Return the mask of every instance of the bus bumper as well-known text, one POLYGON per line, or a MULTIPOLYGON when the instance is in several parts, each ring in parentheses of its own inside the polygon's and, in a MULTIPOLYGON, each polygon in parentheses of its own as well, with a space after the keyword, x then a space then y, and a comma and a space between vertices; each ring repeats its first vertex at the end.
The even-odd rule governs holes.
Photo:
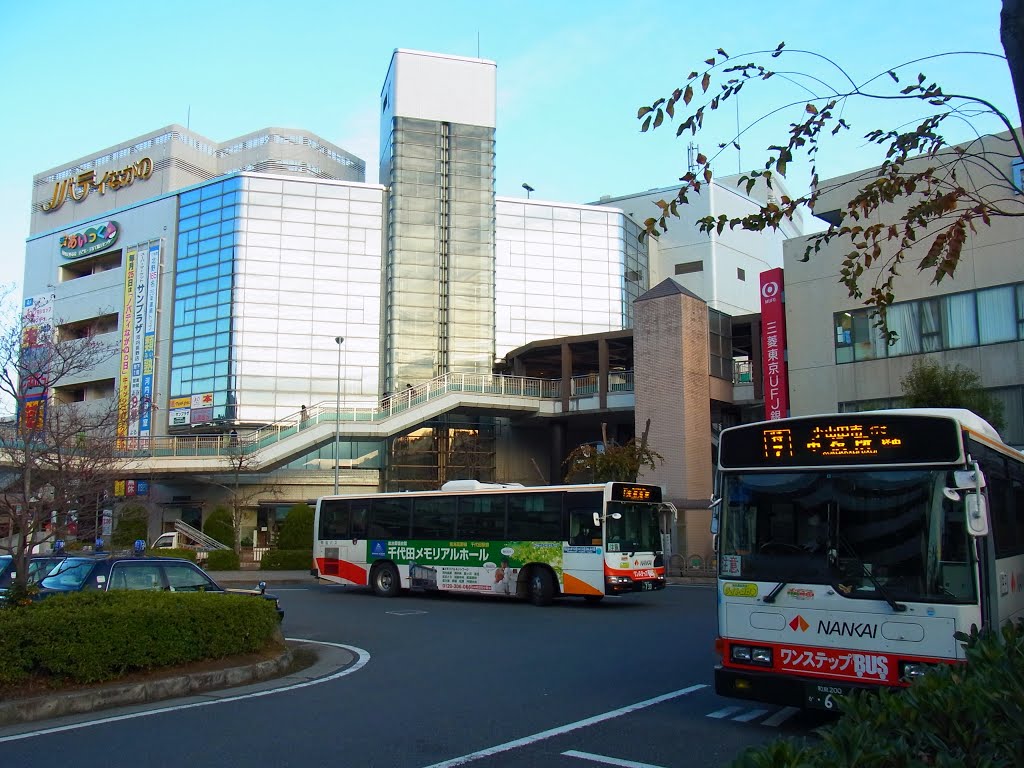
POLYGON ((809 709, 836 710, 835 698, 859 689, 876 690, 877 686, 854 685, 846 682, 838 683, 834 680, 799 677, 785 677, 769 672, 728 668, 719 665, 715 666, 715 690, 718 695, 728 697, 809 709))
POLYGON ((665 588, 666 584, 665 577, 662 576, 657 578, 638 580, 622 576, 611 576, 606 578, 606 594, 613 595, 618 595, 636 592, 643 592, 660 590, 665 588))

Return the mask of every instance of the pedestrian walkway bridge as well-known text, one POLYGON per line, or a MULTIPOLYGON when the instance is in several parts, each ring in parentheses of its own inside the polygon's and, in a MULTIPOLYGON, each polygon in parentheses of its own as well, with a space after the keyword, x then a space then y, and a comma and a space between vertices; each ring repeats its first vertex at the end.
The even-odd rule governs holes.
MULTIPOLYGON (((569 412, 582 413, 601 409, 602 389, 597 373, 571 378, 568 392, 563 392, 562 381, 527 377, 450 373, 386 398, 373 405, 347 406, 344 401, 321 403, 256 430, 234 434, 195 434, 149 438, 124 438, 120 449, 128 464, 122 473, 127 477, 190 473, 222 473, 243 463, 239 457, 250 456, 262 471, 282 466, 340 438, 383 439, 450 412, 500 416, 528 415, 541 416, 564 415, 566 398, 569 412)), ((605 408, 634 408, 633 372, 610 372, 603 391, 605 408)))

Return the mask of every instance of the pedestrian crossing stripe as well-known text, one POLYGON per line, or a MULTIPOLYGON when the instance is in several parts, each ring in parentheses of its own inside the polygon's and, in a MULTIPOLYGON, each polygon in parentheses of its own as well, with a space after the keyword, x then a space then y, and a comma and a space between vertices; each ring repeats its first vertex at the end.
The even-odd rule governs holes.
MULTIPOLYGON (((707 714, 708 718, 723 720, 727 719, 737 722, 752 722, 769 714, 770 710, 761 708, 752 709, 739 706, 729 706, 707 714)), ((785 707, 775 712, 760 722, 761 725, 768 727, 778 727, 800 711, 797 707, 785 707)))

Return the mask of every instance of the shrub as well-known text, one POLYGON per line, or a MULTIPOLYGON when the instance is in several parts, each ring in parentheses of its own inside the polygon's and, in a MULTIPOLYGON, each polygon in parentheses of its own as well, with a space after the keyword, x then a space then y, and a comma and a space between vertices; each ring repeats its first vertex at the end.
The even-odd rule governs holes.
POLYGON ((130 672, 258 651, 271 645, 279 630, 278 616, 271 601, 243 595, 206 593, 126 592, 87 592, 53 596, 26 607, 0 611, 0 684, 18 683, 35 674, 82 683, 105 681, 130 672))
POLYGON ((265 553, 261 560, 261 570, 309 570, 312 566, 312 555, 308 549, 289 550, 281 549, 274 549, 265 553))
POLYGON ((197 562, 197 551, 190 549, 166 548, 161 549, 151 549, 146 552, 149 555, 164 557, 174 557, 187 559, 193 562, 197 562))
POLYGON ((133 505, 119 509, 117 524, 113 531, 111 543, 114 548, 131 548, 136 540, 140 539, 144 541, 148 539, 148 512, 144 507, 133 505))
POLYGON ((205 566, 207 570, 240 570, 240 560, 238 555, 232 550, 211 550, 208 554, 205 566))
POLYGON ((210 514, 203 523, 203 532, 210 536, 219 542, 230 547, 234 548, 234 532, 231 513, 227 508, 218 506, 210 514))
POLYGON ((290 508, 282 524, 277 541, 277 547, 282 550, 295 550, 304 549, 311 552, 313 545, 313 528, 314 510, 304 503, 294 505, 290 508))
POLYGON ((964 644, 967 664, 941 665, 905 689, 856 694, 838 701, 843 717, 833 725, 820 729, 821 742, 799 745, 781 740, 746 752, 733 763, 734 768, 825 766, 832 768, 887 768, 891 766, 984 766, 991 768, 1019 766, 1019 756, 1024 754, 1024 730, 1019 726, 1024 719, 1024 621, 1015 626, 1007 625, 999 632, 956 636, 964 644))

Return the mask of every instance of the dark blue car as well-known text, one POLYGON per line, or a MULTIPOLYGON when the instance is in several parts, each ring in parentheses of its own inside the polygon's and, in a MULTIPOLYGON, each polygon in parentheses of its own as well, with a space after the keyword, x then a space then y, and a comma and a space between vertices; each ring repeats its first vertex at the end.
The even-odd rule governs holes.
POLYGON ((280 618, 284 615, 276 596, 265 593, 265 585, 261 582, 256 589, 225 589, 195 564, 186 559, 148 556, 91 555, 67 557, 39 582, 39 598, 53 594, 76 591, 146 590, 151 591, 230 593, 259 596, 272 601, 280 618))

